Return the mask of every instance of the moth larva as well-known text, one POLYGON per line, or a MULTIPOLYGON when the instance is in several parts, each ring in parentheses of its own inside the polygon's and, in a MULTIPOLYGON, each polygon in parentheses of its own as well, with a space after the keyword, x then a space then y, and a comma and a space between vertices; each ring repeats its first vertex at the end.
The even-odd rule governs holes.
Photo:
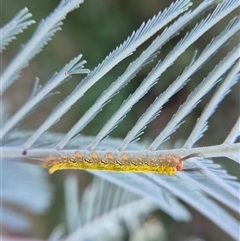
POLYGON ((53 174, 52 173, 58 170, 69 169, 74 169, 89 170, 102 171, 125 172, 136 172, 149 173, 166 174, 170 175, 170 176, 183 169, 183 161, 189 158, 194 157, 199 155, 197 154, 192 154, 182 158, 177 155, 169 154, 162 154, 151 158, 135 157, 130 157, 127 153, 123 153, 120 155, 115 155, 110 152, 108 152, 103 156, 100 157, 95 151, 91 152, 90 155, 83 155, 77 150, 74 155, 69 157, 65 155, 59 157, 55 157, 51 155, 47 157, 43 164, 43 166, 49 169, 49 173, 53 174))

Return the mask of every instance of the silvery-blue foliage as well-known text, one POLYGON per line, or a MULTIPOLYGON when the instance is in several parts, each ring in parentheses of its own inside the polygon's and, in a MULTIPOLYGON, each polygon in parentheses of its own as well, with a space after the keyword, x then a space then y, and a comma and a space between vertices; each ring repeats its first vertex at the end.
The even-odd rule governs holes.
MULTIPOLYGON (((146 216, 154 210, 160 209, 177 221, 188 221, 192 218, 190 213, 180 200, 186 203, 208 218, 236 241, 239 237, 239 222, 231 213, 239 214, 239 183, 236 177, 230 175, 220 166, 210 159, 217 157, 225 157, 228 162, 234 161, 239 165, 240 146, 238 140, 240 132, 240 116, 226 138, 221 144, 213 143, 209 146, 199 147, 198 142, 208 130, 208 121, 217 108, 221 108, 221 102, 239 80, 239 45, 234 47, 215 67, 189 95, 156 138, 147 145, 143 145, 139 140, 146 126, 158 116, 169 99, 191 81, 191 76, 202 68, 220 48, 239 32, 240 21, 238 17, 234 17, 218 36, 211 41, 199 55, 195 54, 191 62, 171 85, 159 95, 140 117, 132 128, 127 131, 125 138, 121 139, 106 138, 159 80, 161 82, 161 75, 197 40, 225 17, 239 7, 239 0, 206 0, 194 9, 190 0, 178 0, 145 23, 104 59, 97 67, 90 71, 84 68, 85 62, 80 54, 66 65, 42 86, 37 78, 32 94, 19 110, 8 118, 4 106, 4 93, 18 78, 22 70, 60 28, 67 13, 78 7, 84 0, 62 0, 59 5, 46 19, 41 21, 33 35, 4 70, 1 70, 1 115, 7 118, 1 120, 1 195, 3 224, 11 229, 25 229, 29 224, 28 218, 4 205, 9 203, 33 213, 43 213, 51 203, 52 195, 46 175, 42 169, 22 162, 27 162, 40 166, 48 154, 57 155, 67 154, 72 156, 76 150, 88 153, 94 150, 100 150, 104 152, 130 152, 134 155, 153 155, 153 153, 169 153, 185 156, 195 153, 201 154, 184 162, 184 169, 197 168, 194 172, 181 171, 172 176, 142 173, 131 173, 89 172, 94 175, 93 181, 83 194, 80 203, 79 198, 79 186, 75 177, 68 176, 65 181, 66 220, 68 233, 65 240, 107 240, 120 240, 123 232, 119 220, 126 222, 132 231, 139 229, 142 224, 138 221, 140 216, 146 216), (139 71, 159 57, 159 52, 164 45, 194 19, 210 8, 211 12, 180 40, 164 59, 160 59, 139 86, 121 105, 94 137, 78 135, 97 115, 122 88, 132 81, 139 71), (92 106, 86 111, 66 134, 52 133, 49 129, 60 120, 79 99, 98 81, 120 62, 135 52, 137 48, 157 33, 163 30, 152 42, 100 96, 92 106), (65 82, 74 74, 86 75, 70 94, 55 107, 44 122, 35 131, 22 131, 14 128, 44 100, 49 97, 58 86, 65 82), (174 132, 181 128, 187 116, 217 84, 216 90, 202 113, 188 138, 176 149, 162 147, 174 132), (226 211, 221 204, 225 205, 231 212, 226 211), (17 159, 20 163, 8 161, 17 159)), ((34 22, 25 7, 7 24, 0 29, 1 42, 0 49, 4 50, 17 34, 34 22)), ((58 240, 65 233, 60 225, 52 233, 48 240, 58 240)))

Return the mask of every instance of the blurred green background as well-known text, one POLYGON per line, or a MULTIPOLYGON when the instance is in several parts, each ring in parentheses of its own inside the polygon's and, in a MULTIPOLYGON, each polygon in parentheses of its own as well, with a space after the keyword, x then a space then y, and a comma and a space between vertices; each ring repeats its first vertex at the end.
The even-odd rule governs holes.
MULTIPOLYGON (((20 78, 7 90, 5 97, 9 104, 9 114, 14 113, 29 96, 36 76, 40 78, 40 83, 44 84, 51 76, 79 53, 83 53, 83 59, 87 60, 85 67, 91 70, 100 63, 113 50, 120 44, 135 30, 140 26, 142 22, 146 21, 161 10, 170 5, 171 1, 149 0, 133 0, 129 1, 125 0, 87 0, 79 8, 69 14, 65 20, 61 31, 57 32, 53 38, 23 71, 20 78)), ((128 131, 156 97, 170 85, 181 73, 191 60, 195 50, 201 51, 223 28, 233 16, 229 16, 209 31, 185 52, 161 77, 159 81, 128 115, 115 131, 111 133, 111 137, 124 137, 128 131)), ((1 15, 2 25, 9 21, 21 8, 27 7, 37 23, 31 26, 7 47, 1 56, 3 69, 15 55, 22 44, 26 43, 27 39, 32 35, 38 23, 44 18, 58 5, 59 1, 55 0, 43 0, 39 1, 25 0, 18 1, 14 0, 1 0, 1 15)), ((151 140, 163 129, 173 114, 184 101, 190 93, 225 55, 229 52, 239 39, 235 37, 229 44, 225 46, 205 65, 193 76, 191 81, 165 105, 161 115, 150 124, 146 130, 144 137, 151 140)), ((103 90, 107 88, 141 52, 145 48, 152 42, 153 38, 142 46, 135 53, 112 70, 86 93, 61 120, 51 129, 57 132, 65 133, 97 99, 103 90)), ((218 144, 222 142, 231 129, 239 114, 239 85, 236 85, 230 95, 226 97, 210 122, 209 130, 205 138, 200 140, 199 145, 205 145, 218 144)), ((150 64, 143 69, 134 80, 123 89, 84 130, 82 133, 88 135, 95 135, 121 104, 139 85, 154 65, 150 64)), ((174 230, 169 235, 169 240, 180 240, 186 234, 197 234, 208 240, 215 240, 214 232, 219 232, 223 241, 227 237, 212 224, 196 212, 192 211, 195 217, 191 224, 178 224, 164 216, 168 223, 169 231, 174 230), (202 225, 207 223, 208 227, 203 230, 202 225)), ((65 98, 81 80, 82 76, 74 76, 68 83, 57 88, 61 93, 48 100, 31 115, 26 120, 21 126, 26 129, 36 129, 45 119, 57 103, 65 98)), ((200 114, 213 93, 211 91, 191 114, 184 125, 172 136, 171 141, 186 139, 200 114)), ((154 62, 164 58, 177 43, 195 24, 196 20, 164 46, 154 62)), ((233 174, 238 175, 238 169, 234 165, 229 167, 225 161, 225 165, 233 174)), ((195 0, 194 7, 202 1, 195 0)))

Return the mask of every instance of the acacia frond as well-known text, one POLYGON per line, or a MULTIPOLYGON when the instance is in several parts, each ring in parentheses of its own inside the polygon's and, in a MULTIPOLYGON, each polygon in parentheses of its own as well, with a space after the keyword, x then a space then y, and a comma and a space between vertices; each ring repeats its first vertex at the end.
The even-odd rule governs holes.
POLYGON ((74 0, 70 1, 62 0, 57 8, 44 20, 40 23, 35 32, 29 41, 22 47, 20 51, 11 62, 3 72, 0 77, 1 79, 1 85, 0 94, 2 95, 7 88, 19 77, 21 70, 27 66, 29 61, 38 53, 40 52, 42 48, 51 38, 55 33, 55 32, 61 30, 60 26, 62 25, 62 21, 68 13, 78 7, 84 0, 74 0))
POLYGON ((13 39, 17 39, 16 38, 15 36, 20 33, 31 24, 35 23, 35 21, 33 20, 29 20, 32 16, 31 12, 30 14, 27 8, 25 8, 20 11, 19 12, 11 21, 1 28, 0 29, 1 42, 0 43, 0 53, 13 39))
MULTIPOLYGON (((62 169, 84 169, 95 176, 91 186, 84 192, 80 204, 77 179, 68 176, 65 183, 65 213, 68 233, 66 240, 95 239, 107 225, 112 227, 112 233, 107 233, 114 239, 120 230, 118 223, 119 219, 126 219, 126 223, 134 223, 133 219, 138 219, 140 214, 148 214, 157 208, 162 210, 177 221, 189 221, 191 216, 187 209, 179 200, 184 201, 209 219, 234 239, 237 240, 239 233, 239 221, 218 203, 224 205, 235 214, 239 214, 239 194, 240 184, 236 177, 231 175, 222 167, 210 159, 222 157, 239 166, 240 148, 239 138, 240 134, 239 117, 229 134, 220 142, 202 146, 198 142, 208 132, 208 126, 217 107, 221 108, 221 103, 239 79, 239 45, 235 46, 209 73, 203 74, 203 79, 180 106, 154 140, 141 145, 140 138, 146 128, 154 119, 162 117, 160 113, 168 101, 191 81, 193 74, 203 70, 203 66, 227 43, 239 32, 239 17, 233 18, 224 30, 208 44, 197 58, 197 50, 190 63, 176 80, 152 102, 131 128, 127 127, 125 137, 121 139, 106 138, 130 112, 158 81, 162 81, 161 77, 190 46, 224 18, 235 10, 240 4, 238 0, 227 0, 223 1, 205 0, 192 11, 187 11, 193 4, 188 0, 178 0, 168 8, 140 26, 138 30, 133 32, 124 42, 107 56, 99 65, 89 72, 82 67, 87 61, 80 61, 82 55, 78 55, 57 73, 42 87, 37 79, 30 97, 15 114, 1 125, 1 156, 4 161, 11 159, 47 167, 51 160, 55 170, 62 169), (111 85, 102 92, 95 102, 66 134, 55 134, 49 129, 63 117, 74 104, 96 83, 118 64, 131 55, 141 45, 160 30, 164 30, 152 42, 126 69, 111 85), (125 86, 136 77, 143 68, 158 58, 159 52, 167 42, 185 28, 191 21, 216 4, 216 8, 181 39, 163 60, 158 59, 157 63, 139 85, 104 124, 95 136, 87 137, 80 134, 90 122, 97 120, 97 116, 120 91, 125 86), (14 128, 34 109, 44 100, 53 94, 53 90, 74 74, 87 73, 88 74, 75 88, 72 93, 59 103, 41 125, 34 131, 15 131, 14 128), (218 86, 191 131, 189 136, 178 148, 164 147, 163 143, 172 137, 176 130, 181 129, 187 117, 216 85, 218 86), (161 159, 163 171, 151 172, 161 159), (171 162, 172 155, 181 163, 180 168, 171 162), (140 173, 138 167, 145 165, 145 171, 140 173), (110 173, 109 165, 118 166, 110 173), (130 215, 123 214, 123 210, 128 210, 130 215), (176 175, 168 176, 163 173, 172 174, 176 175), (166 171, 169 167, 172 171, 166 171)), ((59 28, 66 14, 84 1, 78 0, 63 0, 52 14, 41 23, 32 37, 1 75, 2 84, 1 95, 12 84, 20 72, 59 28)), ((6 37, 3 46, 10 41, 10 37, 6 37)), ((32 22, 28 21, 23 24, 22 29, 32 22)), ((4 34, 4 36, 11 36, 14 34, 4 34)), ((15 198, 10 196, 9 202, 15 198)), ((24 20, 31 15, 25 15, 24 20)), ((5 192, 2 199, 7 197, 5 192)))
MULTIPOLYGON (((90 186, 84 191, 81 204, 78 210, 76 205, 74 206, 70 204, 73 200, 76 190, 72 190, 71 195, 68 190, 73 186, 73 181, 66 186, 66 191, 69 196, 65 198, 69 200, 66 204, 66 210, 68 210, 75 207, 75 210, 71 210, 68 215, 70 222, 68 225, 70 227, 69 234, 65 239, 66 241, 96 239, 100 236, 104 238, 104 240, 114 240, 120 237, 123 233, 121 225, 118 221, 125 222, 132 231, 136 230, 141 223, 137 221, 141 215, 141 220, 150 213, 157 209, 157 206, 146 200, 127 190, 117 186, 95 176, 90 186), (105 230, 109 230, 107 234, 105 230)), ((174 208, 179 208, 178 203, 171 202, 172 206, 174 208)), ((163 206, 168 205, 162 197, 163 206)), ((68 179, 74 179, 74 177, 68 177, 68 179)), ((76 202, 79 200, 76 197, 76 202)))
POLYGON ((176 17, 184 11, 186 11, 191 4, 190 4, 188 0, 180 0, 171 6, 168 11, 166 10, 163 14, 165 17, 167 13, 166 23, 165 21, 161 22, 162 18, 160 13, 156 19, 154 18, 146 24, 141 25, 139 29, 135 32, 133 32, 131 36, 127 38, 127 40, 106 57, 104 61, 92 71, 89 74, 75 89, 70 96, 69 96, 57 107, 43 124, 38 129, 34 134, 25 144, 24 142, 23 148, 27 148, 31 147, 34 142, 48 129, 60 119, 62 115, 64 115, 79 98, 83 96, 86 91, 102 77, 115 66, 124 59, 130 55, 145 41, 174 18, 176 17), (153 29, 149 27, 153 24, 153 29), (175 11, 171 11, 173 7, 175 11), (168 16, 169 11, 170 16, 168 16))

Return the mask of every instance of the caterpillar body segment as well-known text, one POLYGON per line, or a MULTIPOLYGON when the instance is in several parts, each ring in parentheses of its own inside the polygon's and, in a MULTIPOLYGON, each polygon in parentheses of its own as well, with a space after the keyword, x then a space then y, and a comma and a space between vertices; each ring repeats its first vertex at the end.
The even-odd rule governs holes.
MULTIPOLYGON (((68 156, 64 155, 57 157, 49 154, 43 164, 44 167, 49 169, 49 173, 53 174, 52 173, 58 170, 70 169, 74 169, 100 171, 123 172, 127 172, 156 173, 161 175, 166 174, 170 176, 183 169, 183 159, 177 155, 169 154, 162 154, 151 158, 141 157, 131 157, 126 153, 122 153, 119 155, 115 155, 109 152, 104 155, 99 155, 94 151, 89 154, 91 155, 83 155, 77 150, 73 156, 68 156)), ((193 157, 193 155, 190 156, 193 157)))

